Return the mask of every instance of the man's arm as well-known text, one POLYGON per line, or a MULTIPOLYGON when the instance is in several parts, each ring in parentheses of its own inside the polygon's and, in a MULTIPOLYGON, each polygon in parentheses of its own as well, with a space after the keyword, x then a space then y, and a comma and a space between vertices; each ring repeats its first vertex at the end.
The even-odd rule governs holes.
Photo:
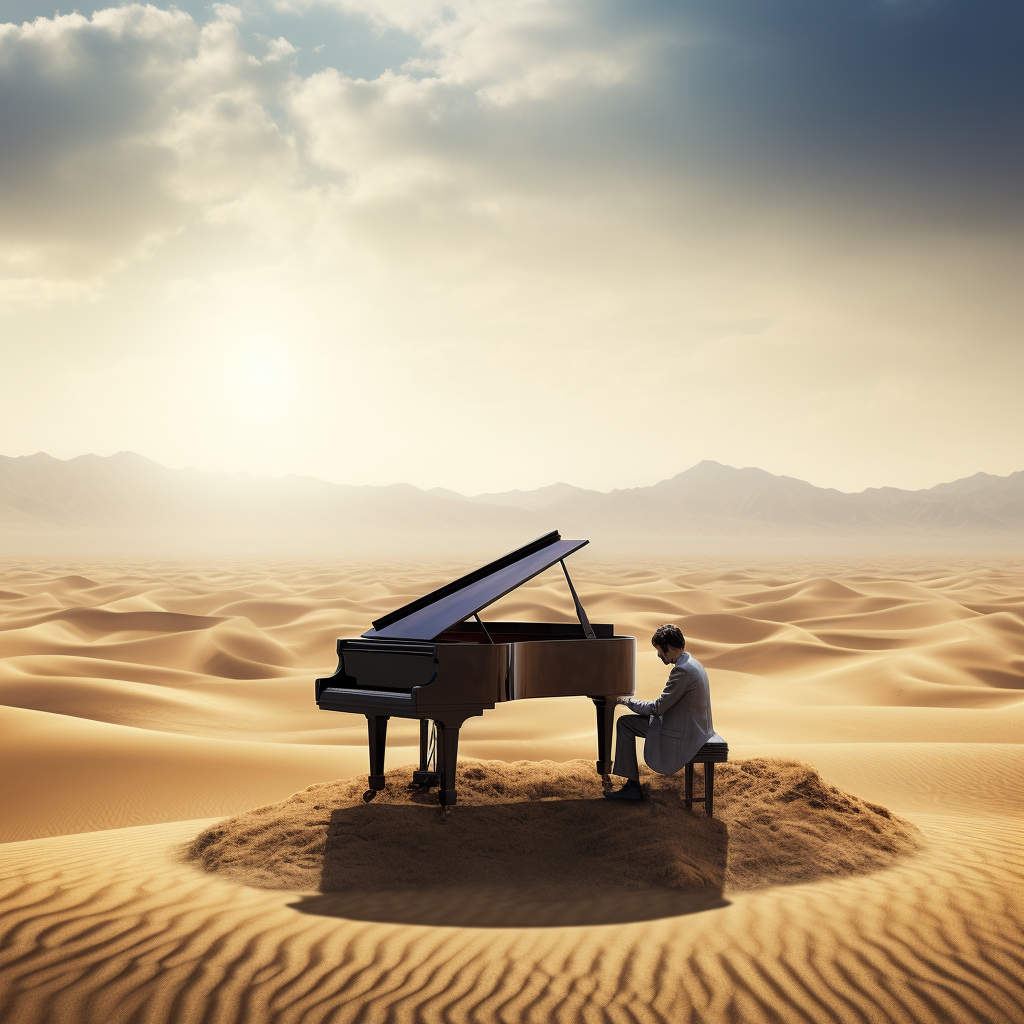
POLYGON ((674 666, 660 696, 654 701, 645 701, 629 698, 622 702, 636 713, 644 716, 661 715, 682 697, 686 690, 689 682, 687 673, 679 666, 674 666))

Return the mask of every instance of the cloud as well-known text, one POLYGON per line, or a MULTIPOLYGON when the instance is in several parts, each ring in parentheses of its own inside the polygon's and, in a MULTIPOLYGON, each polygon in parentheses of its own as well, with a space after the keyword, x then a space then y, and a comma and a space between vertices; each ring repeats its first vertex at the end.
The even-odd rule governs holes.
POLYGON ((0 165, 4 255, 24 271, 87 272, 95 259, 111 259, 173 225, 180 213, 165 181, 173 166, 173 155, 153 138, 173 114, 173 92, 184 60, 195 50, 198 34, 191 18, 178 13, 138 7, 100 12, 91 21, 77 14, 0 27, 0 165))
MULTIPOLYGON (((375 0, 294 0, 309 9, 326 4, 417 37, 422 54, 403 69, 410 75, 429 74, 453 90, 461 87, 500 106, 545 99, 550 108, 530 107, 528 130, 572 117, 571 130, 533 154, 553 160, 599 154, 617 168, 627 165, 652 172, 725 171, 735 183, 749 173, 778 180, 795 171, 805 183, 816 175, 839 187, 856 180, 878 193, 914 180, 928 188, 962 186, 961 198, 980 180, 1007 198, 1024 160, 1024 131, 1020 128, 1024 69, 1018 57, 1024 38, 1024 11, 1011 0, 850 0, 841 4, 812 0, 725 0, 711 5, 695 0, 639 0, 631 4, 555 0, 496 3, 477 2, 380 3, 375 0)), ((468 115, 473 105, 466 102, 433 111, 437 117, 468 115)), ((491 124, 497 133, 508 128, 494 112, 491 124)))
MULTIPOLYGON (((256 44, 242 36, 242 12, 222 4, 202 27, 184 12, 135 5, 0 27, 0 210, 4 224, 0 251, 13 277, 87 275, 130 258, 196 220, 241 224, 257 232, 293 218, 308 226, 312 201, 330 218, 340 202, 451 203, 454 212, 499 207, 494 196, 544 203, 582 192, 630 202, 643 192, 652 220, 675 217, 678 196, 696 192, 734 209, 838 210, 976 222, 1019 218, 1024 146, 1021 127, 1020 7, 997 0, 852 0, 841 5, 812 0, 635 3, 521 0, 404 3, 373 0, 327 0, 347 17, 409 34, 420 45, 417 56, 371 80, 353 79, 330 67, 302 78, 291 63, 296 47, 283 36, 256 44)), ((290 0, 291 11, 311 11, 324 0, 290 0)))
POLYGON ((219 5, 216 18, 200 29, 184 12, 134 5, 98 11, 89 19, 77 14, 0 27, 0 215, 4 223, 0 252, 12 276, 89 277, 141 253, 212 206, 240 200, 250 189, 289 172, 290 149, 266 108, 286 74, 277 67, 288 54, 287 44, 274 43, 263 62, 241 48, 235 8, 219 5))

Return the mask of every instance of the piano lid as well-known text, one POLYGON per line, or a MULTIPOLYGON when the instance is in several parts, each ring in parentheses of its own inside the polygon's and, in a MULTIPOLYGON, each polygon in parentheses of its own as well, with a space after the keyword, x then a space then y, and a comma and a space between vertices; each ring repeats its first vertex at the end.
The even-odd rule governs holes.
POLYGON ((431 640, 447 629, 475 614, 516 588, 587 544, 589 540, 562 540, 558 531, 554 531, 445 586, 373 621, 373 628, 361 635, 366 638, 394 638, 431 640))

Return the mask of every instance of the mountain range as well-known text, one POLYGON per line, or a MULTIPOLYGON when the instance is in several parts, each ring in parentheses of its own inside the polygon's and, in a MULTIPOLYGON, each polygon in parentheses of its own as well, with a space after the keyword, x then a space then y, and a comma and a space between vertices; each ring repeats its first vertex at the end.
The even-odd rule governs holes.
POLYGON ((1024 533, 1024 470, 1002 477, 984 473, 915 491, 886 487, 848 493, 753 468, 738 469, 709 460, 651 486, 601 492, 559 483, 529 491, 513 491, 466 496, 441 488, 423 490, 407 484, 374 487, 335 484, 306 476, 269 477, 166 468, 134 452, 120 452, 107 458, 89 454, 62 461, 43 453, 15 458, 0 456, 0 527, 11 529, 115 529, 368 531, 377 535, 397 532, 527 535, 557 527, 566 535, 582 531, 655 536, 696 535, 881 535, 896 534, 1003 535, 1024 533))

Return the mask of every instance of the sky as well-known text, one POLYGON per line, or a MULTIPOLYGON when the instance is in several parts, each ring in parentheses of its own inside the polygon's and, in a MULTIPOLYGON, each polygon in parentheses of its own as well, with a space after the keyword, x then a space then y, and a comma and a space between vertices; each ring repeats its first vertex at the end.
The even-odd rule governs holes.
POLYGON ((0 454, 72 456, 132 449, 171 467, 317 476, 340 483, 441 485, 468 494, 565 482, 604 490, 655 483, 707 458, 853 491, 872 486, 922 487, 983 471, 1002 475, 1024 468, 1024 7, 1016 0, 246 0, 233 4, 80 5, 72 14, 37 0, 0 0, 0 427, 0 454))

